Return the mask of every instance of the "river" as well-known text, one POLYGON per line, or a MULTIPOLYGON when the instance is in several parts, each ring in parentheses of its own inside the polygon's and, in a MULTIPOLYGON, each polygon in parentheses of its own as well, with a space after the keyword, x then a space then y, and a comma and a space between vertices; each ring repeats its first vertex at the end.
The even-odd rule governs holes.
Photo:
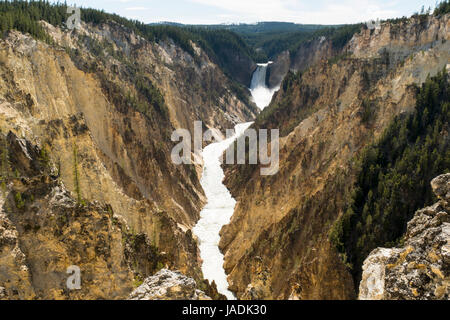
MULTIPOLYGON (((235 125, 235 136, 220 142, 210 144, 203 149, 202 154, 204 164, 202 176, 200 182, 207 198, 207 203, 200 214, 200 219, 197 224, 193 229, 193 233, 197 236, 199 243, 200 254, 203 261, 202 266, 203 276, 207 279, 216 283, 218 291, 230 300, 236 299, 234 295, 228 288, 227 276, 223 267, 224 261, 224 257, 218 247, 220 239, 219 233, 222 227, 230 222, 236 203, 229 191, 223 183, 224 173, 221 167, 220 157, 230 145, 252 125, 252 122, 235 125)), ((266 75, 268 64, 259 64, 252 78, 250 91, 255 102, 260 109, 264 109, 270 102, 273 95, 277 89, 269 89, 266 85, 266 75)))

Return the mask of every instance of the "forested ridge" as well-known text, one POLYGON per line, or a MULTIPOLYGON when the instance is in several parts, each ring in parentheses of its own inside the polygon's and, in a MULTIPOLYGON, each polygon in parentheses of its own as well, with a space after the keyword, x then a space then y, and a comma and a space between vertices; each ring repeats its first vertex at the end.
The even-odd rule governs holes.
MULTIPOLYGON (((191 41, 197 42, 220 67, 231 77, 234 69, 229 51, 257 62, 264 62, 270 59, 274 59, 280 53, 288 49, 291 55, 295 54, 300 45, 317 38, 323 36, 331 40, 335 49, 340 49, 350 40, 352 36, 362 28, 364 24, 340 25, 307 25, 279 22, 263 22, 252 25, 248 24, 224 25, 192 26, 170 23, 148 25, 139 21, 126 19, 116 14, 110 14, 100 10, 85 8, 81 8, 81 18, 84 22, 97 24, 114 21, 126 27, 150 41, 157 41, 171 39, 186 51, 195 56, 191 41)), ((40 0, 29 1, 17 0, 10 1, 0 0, 0 34, 12 29, 31 34, 38 39, 51 42, 50 38, 39 23, 41 19, 53 25, 63 27, 69 16, 66 3, 56 3, 52 4, 48 1, 40 0)), ((436 7, 434 14, 439 15, 450 12, 450 2, 445 0, 436 7)))
MULTIPOLYGON (((99 24, 113 21, 122 25, 148 40, 154 42, 171 39, 184 50, 194 57, 196 56, 191 41, 198 43, 210 56, 217 64, 221 66, 228 75, 232 75, 233 69, 230 59, 222 54, 225 48, 243 56, 247 56, 251 59, 258 60, 256 52, 252 49, 238 36, 230 31, 222 30, 201 30, 193 28, 188 29, 170 25, 148 25, 136 20, 130 20, 115 14, 111 14, 95 9, 81 8, 81 21, 88 23, 99 24)), ((39 22, 43 20, 55 26, 64 27, 67 19, 70 15, 67 11, 67 4, 63 3, 52 4, 47 1, 10 1, 0 0, 0 34, 4 36, 5 32, 13 29, 30 34, 37 39, 50 43, 51 39, 39 22)))
POLYGON ((449 13, 450 13, 450 2, 449 0, 445 0, 441 2, 437 5, 437 6, 434 12, 435 15, 443 15, 449 13))
POLYGON ((448 73, 444 70, 436 76, 428 79, 417 91, 417 103, 413 114, 396 117, 377 142, 367 147, 355 164, 359 173, 351 192, 345 212, 332 229, 330 237, 344 261, 351 270, 356 284, 360 281, 362 264, 371 251, 377 247, 392 247, 401 243, 408 222, 417 210, 436 201, 430 186, 430 181, 437 175, 450 172, 450 90, 448 73))
MULTIPOLYGON (((194 28, 183 28, 172 25, 148 25, 136 20, 130 20, 115 14, 110 14, 100 10, 85 8, 81 8, 81 21, 97 25, 108 22, 115 22, 134 32, 149 41, 154 42, 171 39, 197 61, 197 57, 191 42, 194 42, 201 46, 211 59, 222 68, 225 74, 231 79, 231 87, 234 93, 243 101, 248 102, 248 93, 244 92, 246 88, 233 77, 236 67, 232 57, 236 56, 247 57, 249 61, 258 60, 256 52, 250 47, 235 33, 225 30, 206 30, 194 28)), ((65 28, 67 19, 71 15, 67 13, 67 3, 51 3, 47 1, 10 1, 0 0, 0 36, 4 37, 9 30, 17 30, 31 35, 35 38, 51 44, 52 40, 39 21, 45 21, 57 27, 65 28)), ((164 100, 156 88, 151 83, 145 88, 140 87, 143 95, 150 98, 150 102, 155 104, 156 108, 165 112, 164 100)), ((111 51, 102 44, 92 39, 85 39, 91 42, 89 48, 97 56, 102 56, 104 50, 111 51)), ((148 109, 131 96, 130 104, 138 106, 138 110, 145 110, 146 115, 148 109)), ((120 95, 125 94, 118 89, 120 95)))
MULTIPOLYGON (((202 25, 191 26, 177 25, 188 29, 208 31, 213 36, 220 32, 227 31, 238 35, 242 40, 246 50, 249 50, 249 55, 253 58, 255 62, 264 62, 275 59, 277 55, 284 51, 288 50, 294 56, 300 45, 318 38, 322 36, 332 40, 334 46, 338 49, 347 43, 355 33, 361 29, 362 24, 340 25, 308 25, 279 22, 261 22, 253 25, 249 24, 223 25, 202 25)), ((164 26, 173 26, 173 24, 165 23, 164 26)))
MULTIPOLYGON (((85 8, 81 8, 81 21, 88 23, 99 24, 111 21, 118 23, 140 35, 149 41, 156 42, 163 40, 171 39, 184 50, 194 57, 196 56, 191 41, 200 45, 214 62, 219 65, 231 79, 236 72, 235 57, 244 58, 257 63, 273 59, 281 52, 289 50, 293 56, 301 44, 319 37, 324 36, 332 40, 334 47, 339 48, 345 45, 355 32, 360 30, 361 24, 338 26, 302 25, 290 23, 270 22, 259 23, 255 25, 245 25, 225 26, 221 25, 205 26, 187 26, 168 23, 148 25, 139 21, 126 19, 116 14, 110 14, 100 10, 85 8)), ((47 1, 22 1, 18 0, 10 1, 0 0, 0 34, 4 36, 5 32, 13 29, 30 34, 38 39, 51 43, 51 39, 39 21, 43 20, 55 26, 64 27, 68 16, 66 3, 51 3, 47 1)))
POLYGON ((318 29, 325 28, 325 26, 315 25, 308 25, 280 22, 261 22, 254 24, 213 25, 203 26, 194 26, 197 28, 207 30, 227 30, 237 34, 252 48, 257 52, 256 62, 265 62, 270 59, 274 59, 276 55, 285 50, 291 49, 304 39, 309 39, 318 29))
MULTIPOLYGON (((13 29, 30 34, 40 40, 50 40, 44 29, 38 22, 42 20, 59 27, 64 27, 68 17, 71 15, 67 13, 68 4, 64 3, 57 3, 53 4, 48 1, 26 1, 18 0, 10 1, 0 0, 0 31, 2 34, 6 31, 13 29)), ((85 8, 81 8, 81 20, 87 23, 100 24, 109 21, 113 21, 118 23, 140 35, 150 41, 158 41, 168 38, 172 39, 185 50, 194 55, 194 50, 189 42, 190 38, 189 31, 172 26, 149 26, 139 21, 127 19, 115 14, 110 14, 100 10, 85 8)))
MULTIPOLYGON (((360 23, 344 25, 306 25, 289 23, 269 22, 264 22, 254 25, 245 25, 221 26, 239 34, 251 46, 260 53, 264 53, 269 59, 274 59, 279 53, 288 50, 293 56, 301 45, 323 36, 332 41, 333 48, 338 50, 345 46, 355 33, 359 32, 362 28, 366 28, 364 23, 360 23)), ((437 5, 433 13, 435 15, 442 15, 450 12, 450 0, 444 0, 437 5)), ((380 22, 388 22, 393 23, 407 20, 407 17, 395 19, 390 19, 380 22)), ((427 14, 423 8, 422 12, 414 14, 417 16, 426 16, 427 14)))

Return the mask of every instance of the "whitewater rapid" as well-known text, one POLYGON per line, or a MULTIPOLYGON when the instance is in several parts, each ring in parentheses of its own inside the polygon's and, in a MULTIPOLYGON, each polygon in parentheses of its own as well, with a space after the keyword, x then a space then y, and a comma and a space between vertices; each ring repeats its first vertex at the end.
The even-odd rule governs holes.
MULTIPOLYGON (((202 176, 200 182, 207 198, 207 204, 201 212, 199 221, 193 230, 199 241, 200 256, 203 261, 202 266, 202 271, 205 279, 216 282, 218 292, 224 295, 230 300, 236 299, 232 292, 228 290, 228 285, 227 276, 223 267, 224 261, 224 257, 218 247, 220 239, 220 231, 224 225, 229 224, 234 211, 236 203, 229 191, 223 183, 224 173, 221 167, 220 159, 228 147, 254 123, 252 122, 235 125, 235 136, 220 142, 213 143, 204 148, 202 152, 202 156, 204 164, 202 176)), ((266 76, 268 64, 258 64, 257 70, 253 74, 250 91, 255 102, 260 109, 264 109, 270 102, 275 91, 280 88, 270 89, 266 86, 266 76)))
POLYGON ((236 203, 229 191, 223 183, 224 175, 220 161, 221 156, 226 150, 253 122, 235 125, 235 136, 220 142, 213 143, 204 148, 202 154, 204 165, 203 172, 200 183, 208 200, 207 204, 201 212, 199 221, 193 229, 194 234, 199 238, 199 244, 200 254, 203 261, 202 270, 205 278, 216 283, 218 291, 223 294, 230 300, 235 298, 232 292, 228 291, 228 286, 227 277, 223 268, 224 260, 224 256, 220 251, 218 246, 220 239, 219 233, 222 227, 230 222, 236 203))

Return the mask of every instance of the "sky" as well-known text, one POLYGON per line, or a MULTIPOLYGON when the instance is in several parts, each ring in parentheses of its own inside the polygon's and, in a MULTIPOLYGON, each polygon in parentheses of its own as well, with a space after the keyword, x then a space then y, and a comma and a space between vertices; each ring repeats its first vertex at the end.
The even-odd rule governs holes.
POLYGON ((419 11, 424 5, 425 9, 435 7, 436 0, 395 0, 391 1, 381 0, 267 0, 94 0, 67 0, 67 4, 74 4, 78 6, 102 9, 109 13, 115 13, 128 18, 139 20, 146 23, 166 21, 190 24, 252 23, 263 21, 280 21, 307 24, 342 24, 363 22, 378 18, 382 19, 409 16, 419 11))

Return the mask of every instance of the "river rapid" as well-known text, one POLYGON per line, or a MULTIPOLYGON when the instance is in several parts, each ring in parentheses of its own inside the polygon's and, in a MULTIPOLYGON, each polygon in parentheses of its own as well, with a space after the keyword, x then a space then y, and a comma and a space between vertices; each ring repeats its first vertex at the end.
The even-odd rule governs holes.
MULTIPOLYGON (((229 223, 234 212, 236 203, 229 191, 223 183, 224 175, 221 165, 220 159, 228 147, 254 123, 250 122, 236 125, 234 136, 225 140, 211 144, 205 147, 202 152, 202 156, 204 164, 202 176, 200 182, 207 198, 207 203, 200 214, 200 219, 197 224, 193 229, 193 233, 198 237, 200 253, 202 261, 202 270, 205 278, 216 283, 218 291, 230 300, 236 299, 234 295, 228 288, 227 276, 223 267, 224 261, 224 257, 219 248, 220 235, 219 234, 222 227, 229 223)), ((260 109, 264 109, 270 102, 274 93, 279 88, 269 89, 266 85, 266 81, 267 68, 270 62, 265 64, 258 64, 257 68, 253 75, 250 89, 254 101, 260 109)))

